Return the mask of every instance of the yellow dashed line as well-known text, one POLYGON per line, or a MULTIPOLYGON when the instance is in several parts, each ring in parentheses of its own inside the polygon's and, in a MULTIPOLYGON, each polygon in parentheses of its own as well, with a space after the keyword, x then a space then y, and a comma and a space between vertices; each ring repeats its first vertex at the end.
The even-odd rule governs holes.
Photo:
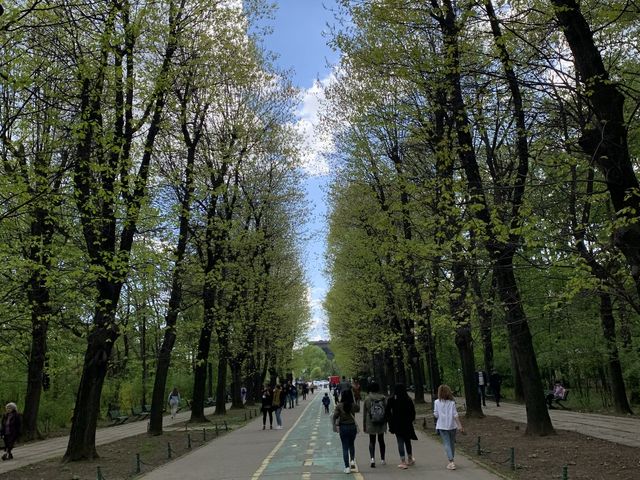
POLYGON ((273 458, 279 449, 280 449, 287 439, 289 435, 295 428, 300 421, 304 416, 307 410, 314 402, 310 402, 296 421, 272 450, 263 461, 261 465, 251 478, 251 480, 258 480, 273 458))

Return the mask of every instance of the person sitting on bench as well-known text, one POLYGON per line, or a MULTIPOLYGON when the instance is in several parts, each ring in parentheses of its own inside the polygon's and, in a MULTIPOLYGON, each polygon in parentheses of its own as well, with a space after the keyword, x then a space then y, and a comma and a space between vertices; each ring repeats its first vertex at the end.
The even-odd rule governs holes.
POLYGON ((553 409, 552 402, 558 399, 564 399, 565 389, 560 381, 555 381, 554 387, 552 391, 548 392, 546 396, 546 401, 549 409, 553 409))

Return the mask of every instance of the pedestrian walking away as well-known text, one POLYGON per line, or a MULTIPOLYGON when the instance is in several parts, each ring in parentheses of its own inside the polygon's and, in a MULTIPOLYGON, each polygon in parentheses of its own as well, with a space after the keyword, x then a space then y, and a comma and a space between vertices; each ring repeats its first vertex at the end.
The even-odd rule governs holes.
POLYGON ((363 413, 363 431, 369 435, 370 468, 375 468, 375 448, 377 439, 379 447, 381 464, 385 465, 385 459, 386 447, 384 439, 384 435, 387 430, 386 407, 386 397, 380 393, 379 383, 373 382, 369 383, 369 392, 364 402, 363 413))
POLYGON ((263 414, 263 424, 262 429, 265 430, 266 428, 266 419, 268 414, 269 420, 269 425, 271 430, 273 427, 273 407, 272 409, 273 401, 273 393, 268 385, 265 385, 262 392, 261 399, 261 410, 263 414))
POLYGON ((415 420, 415 407, 412 400, 408 395, 404 384, 396 384, 394 388, 394 394, 388 399, 386 415, 388 422, 390 433, 396 434, 399 455, 401 460, 397 468, 406 469, 416 463, 413 454, 411 441, 417 439, 413 424, 415 420))
POLYGON ((502 378, 496 369, 493 369, 489 379, 490 385, 491 390, 494 396, 496 402, 496 406, 500 407, 501 391, 502 378))
POLYGON ((478 387, 478 391, 481 398, 482 404, 484 406, 486 406, 486 387, 488 383, 488 374, 484 371, 481 370, 476 372, 476 382, 478 387))
POLYGON ((0 435, 4 439, 5 449, 5 453, 2 457, 2 461, 14 459, 12 452, 15 443, 19 437, 21 432, 21 420, 15 403, 11 402, 5 406, 5 413, 2 417, 0 429, 0 435))
POLYGON ((454 462, 455 450, 455 441, 457 429, 464 434, 464 429, 460 421, 453 394, 449 386, 444 384, 439 386, 438 391, 438 397, 434 404, 434 416, 437 420, 436 425, 436 430, 442 439, 445 451, 449 462, 446 468, 450 470, 455 470, 456 466, 454 462))
POLYGON ((344 473, 351 473, 351 471, 356 469, 355 456, 355 440, 357 433, 357 425, 355 415, 359 410, 359 406, 355 403, 352 391, 349 389, 342 393, 340 401, 336 406, 332 418, 335 430, 337 428, 341 441, 344 466, 344 473))
POLYGON ((171 418, 173 419, 177 413, 180 402, 180 395, 178 389, 174 385, 174 387, 170 394, 169 395, 168 399, 168 403, 170 407, 171 414, 171 418))
POLYGON ((329 406, 331 402, 330 398, 327 392, 326 391, 322 399, 322 403, 324 407, 324 412, 328 414, 329 412, 329 406))

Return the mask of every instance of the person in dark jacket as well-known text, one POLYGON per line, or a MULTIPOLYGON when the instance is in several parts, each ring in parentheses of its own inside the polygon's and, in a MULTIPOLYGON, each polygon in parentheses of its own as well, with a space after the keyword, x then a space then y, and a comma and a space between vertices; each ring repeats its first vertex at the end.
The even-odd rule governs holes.
POLYGON ((502 378, 496 369, 493 369, 489 380, 491 389, 493 393, 496 402, 496 406, 500 407, 501 391, 502 378))
POLYGON ((394 393, 387 401, 387 416, 390 433, 396 434, 399 454, 402 462, 397 467, 401 469, 406 469, 410 466, 415 464, 415 460, 412 454, 412 447, 411 440, 418 440, 413 425, 415 418, 415 408, 412 400, 408 395, 404 384, 395 384, 394 393))
POLYGON ((266 419, 268 413, 269 419, 270 429, 274 428, 273 427, 273 411, 272 407, 273 401, 273 394, 270 387, 267 385, 265 385, 261 396, 261 408, 263 415, 263 431, 266 427, 266 419))
POLYGON ((4 440, 5 448, 6 453, 2 457, 2 461, 13 459, 12 451, 15 443, 19 437, 21 432, 21 419, 15 403, 11 402, 6 405, 6 412, 2 417, 0 429, 0 436, 2 436, 4 440))
POLYGON ((351 388, 341 393, 341 400, 336 406, 332 418, 334 425, 337 425, 342 447, 344 466, 344 473, 350 473, 352 469, 356 469, 355 458, 355 440, 357 433, 357 427, 355 415, 359 410, 358 404, 354 402, 353 394, 351 388))

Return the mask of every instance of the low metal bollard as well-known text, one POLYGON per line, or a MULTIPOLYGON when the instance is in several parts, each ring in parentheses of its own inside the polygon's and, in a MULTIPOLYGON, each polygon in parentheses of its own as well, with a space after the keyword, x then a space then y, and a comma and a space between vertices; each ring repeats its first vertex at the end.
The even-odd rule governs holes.
POLYGON ((476 448, 476 452, 478 456, 481 456, 482 452, 481 447, 481 438, 479 435, 477 438, 476 448))
POLYGON ((141 473, 141 467, 140 454, 138 453, 136 453, 136 468, 135 473, 141 473))
POLYGON ((99 466, 97 466, 96 480, 105 480, 103 476, 101 471, 101 467, 99 466))
POLYGON ((515 457, 515 448, 513 447, 511 447, 510 452, 510 462, 511 470, 515 471, 516 470, 515 457))
POLYGON ((563 466, 562 479, 563 480, 567 480, 569 479, 568 472, 568 467, 569 466, 565 465, 563 466))
POLYGON ((167 446, 167 458, 170 459, 172 458, 172 451, 170 443, 168 441, 167 446))
POLYGON ((217 423, 213 424, 215 425, 215 432, 217 438, 219 434, 218 428, 218 424, 217 423))
POLYGON ((190 449, 192 448, 191 436, 189 433, 187 436, 187 448, 190 449))
POLYGON ((225 431, 229 432, 228 431, 228 425, 226 421, 226 420, 224 421, 225 431))
POLYGON ((206 428, 203 428, 203 441, 206 441, 206 428))

